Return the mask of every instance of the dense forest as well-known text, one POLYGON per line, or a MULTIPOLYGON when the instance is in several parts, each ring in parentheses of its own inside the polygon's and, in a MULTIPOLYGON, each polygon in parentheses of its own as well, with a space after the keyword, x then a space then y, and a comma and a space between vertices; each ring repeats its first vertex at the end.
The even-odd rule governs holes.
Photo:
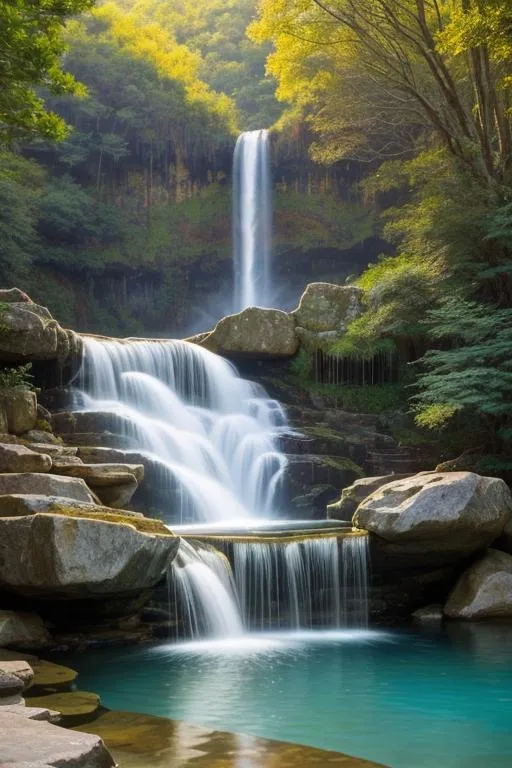
MULTIPOLYGON (((208 0, 204 2, 156 0, 99 3, 91 12, 70 20, 65 26, 63 68, 80 85, 67 92, 37 91, 53 116, 40 132, 11 131, 0 161, 0 226, 4 245, 0 258, 0 273, 4 284, 18 283, 52 309, 62 321, 80 329, 118 334, 168 334, 203 329, 231 309, 231 172, 233 147, 240 129, 273 126, 284 111, 274 96, 275 80, 265 75, 265 59, 271 47, 251 42, 244 33, 255 12, 255 0, 208 0)), ((316 270, 342 279, 378 252, 374 215, 348 189, 358 170, 340 163, 334 171, 320 167, 307 157, 307 135, 295 127, 275 140, 274 175, 276 179, 276 255, 293 282, 283 279, 282 304, 294 303, 304 285, 316 270)))
MULTIPOLYGON (((295 299, 300 286, 313 279, 356 280, 365 291, 368 311, 351 325, 344 337, 322 352, 363 361, 385 352, 398 358, 405 395, 421 427, 468 436, 494 471, 509 471, 512 438, 512 9, 509 0, 260 0, 122 0, 94 4, 88 0, 51 0, 45 12, 32 2, 0 3, 0 18, 7 49, 18 51, 0 62, 0 75, 7 86, 0 95, 0 233, 0 273, 4 284, 17 283, 76 328, 114 333, 168 332, 207 325, 217 311, 229 311, 230 275, 231 156, 238 131, 262 126, 272 128, 276 259, 284 307, 295 299)), ((308 376, 308 360, 301 360, 302 374, 308 376)))
POLYGON ((370 267, 358 281, 366 291, 368 311, 352 324, 347 335, 333 347, 332 353, 369 359, 381 349, 393 350, 404 364, 402 377, 412 385, 408 393, 419 426, 442 430, 447 424, 484 456, 481 470, 508 471, 512 468, 512 180, 512 6, 508 0, 273 0, 262 0, 259 18, 248 31, 253 40, 271 41, 275 47, 268 59, 268 70, 278 81, 278 96, 291 103, 315 135, 309 151, 318 162, 328 165, 347 158, 367 163, 369 170, 360 184, 367 198, 378 201, 384 233, 396 245, 396 253, 370 267))

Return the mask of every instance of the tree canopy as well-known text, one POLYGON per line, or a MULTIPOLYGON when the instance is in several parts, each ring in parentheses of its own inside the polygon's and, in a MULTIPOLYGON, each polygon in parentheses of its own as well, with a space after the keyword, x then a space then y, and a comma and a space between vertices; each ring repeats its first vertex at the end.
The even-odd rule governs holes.
POLYGON ((42 87, 53 93, 81 93, 80 87, 73 77, 62 67, 62 56, 65 50, 63 35, 64 26, 69 18, 92 7, 94 0, 46 0, 39 2, 32 0, 9 0, 0 4, 0 141, 5 142, 22 137, 40 135, 54 139, 63 138, 66 133, 65 123, 56 113, 47 111, 44 100, 35 88, 42 87))

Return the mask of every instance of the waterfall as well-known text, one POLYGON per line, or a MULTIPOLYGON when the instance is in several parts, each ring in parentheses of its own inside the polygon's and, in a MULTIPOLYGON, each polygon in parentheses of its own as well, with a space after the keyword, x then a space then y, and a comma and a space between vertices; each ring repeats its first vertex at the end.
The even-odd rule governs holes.
POLYGON ((181 626, 178 635, 218 637, 239 635, 243 629, 254 631, 366 628, 368 624, 367 576, 368 570, 368 536, 350 534, 343 536, 302 537, 298 540, 226 541, 219 538, 217 550, 199 541, 182 541, 178 557, 173 567, 175 598, 176 626, 181 626))
POLYGON ((164 519, 170 523, 193 521, 233 521, 274 516, 279 478, 287 461, 276 445, 278 430, 286 424, 284 412, 276 401, 268 399, 261 387, 239 377, 232 365, 220 357, 197 346, 183 341, 146 341, 118 342, 86 338, 79 397, 82 411, 99 412, 111 431, 130 439, 134 448, 148 458, 159 471, 152 473, 153 493, 165 502, 164 519))
POLYGON ((242 133, 238 138, 235 149, 233 164, 233 253, 235 278, 234 311, 237 312, 249 306, 269 306, 271 299, 270 271, 271 239, 271 221, 272 217, 268 130, 258 130, 242 133))
POLYGON ((183 623, 183 635, 194 638, 205 636, 210 637, 233 637, 243 634, 242 622, 235 595, 231 569, 227 558, 214 550, 200 545, 193 546, 185 541, 181 541, 177 556, 171 567, 176 613, 183 623))
POLYGON ((276 493, 287 461, 276 445, 287 419, 278 402, 267 398, 263 388, 239 377, 231 363, 198 346, 182 341, 113 341, 86 337, 84 361, 75 398, 87 424, 100 424, 122 439, 129 438, 138 456, 158 470, 143 484, 163 502, 163 518, 182 535, 178 555, 171 568, 169 583, 181 636, 236 637, 246 630, 366 627, 367 589, 367 536, 347 530, 333 530, 335 523, 310 525, 277 521, 276 493), (220 521, 225 530, 239 533, 218 534, 220 521), (215 539, 216 549, 204 540, 215 539), (187 523, 181 530, 176 524, 187 523))
POLYGON ((234 579, 245 625, 250 628, 265 629, 289 627, 295 629, 355 627, 362 628, 367 627, 367 600, 368 540, 366 535, 357 536, 350 535, 343 537, 303 538, 297 541, 237 542, 232 543, 234 579))

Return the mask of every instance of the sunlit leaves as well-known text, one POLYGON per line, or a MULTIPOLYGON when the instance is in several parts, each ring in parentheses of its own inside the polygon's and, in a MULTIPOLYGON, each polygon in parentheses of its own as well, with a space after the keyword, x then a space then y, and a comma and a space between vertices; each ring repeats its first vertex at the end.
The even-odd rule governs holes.
POLYGON ((45 102, 36 92, 36 87, 42 87, 53 93, 83 93, 73 77, 61 69, 61 57, 65 50, 62 33, 65 22, 71 15, 79 13, 91 7, 94 0, 45 0, 39 3, 28 0, 9 0, 0 4, 0 142, 7 142, 20 137, 43 136, 52 139, 63 139, 67 132, 64 121, 54 113, 45 110, 45 102))

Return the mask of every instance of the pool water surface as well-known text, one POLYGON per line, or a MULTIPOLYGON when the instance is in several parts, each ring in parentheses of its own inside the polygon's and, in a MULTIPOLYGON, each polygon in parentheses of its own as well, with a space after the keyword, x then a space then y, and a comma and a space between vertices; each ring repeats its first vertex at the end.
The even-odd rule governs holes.
POLYGON ((99 693, 105 707, 178 719, 220 730, 238 732, 343 752, 398 768, 510 768, 512 764, 512 625, 481 626, 451 623, 441 629, 384 632, 362 631, 283 633, 268 635, 248 635, 228 641, 167 644, 149 648, 115 648, 66 655, 64 661, 80 672, 79 687, 99 693))

